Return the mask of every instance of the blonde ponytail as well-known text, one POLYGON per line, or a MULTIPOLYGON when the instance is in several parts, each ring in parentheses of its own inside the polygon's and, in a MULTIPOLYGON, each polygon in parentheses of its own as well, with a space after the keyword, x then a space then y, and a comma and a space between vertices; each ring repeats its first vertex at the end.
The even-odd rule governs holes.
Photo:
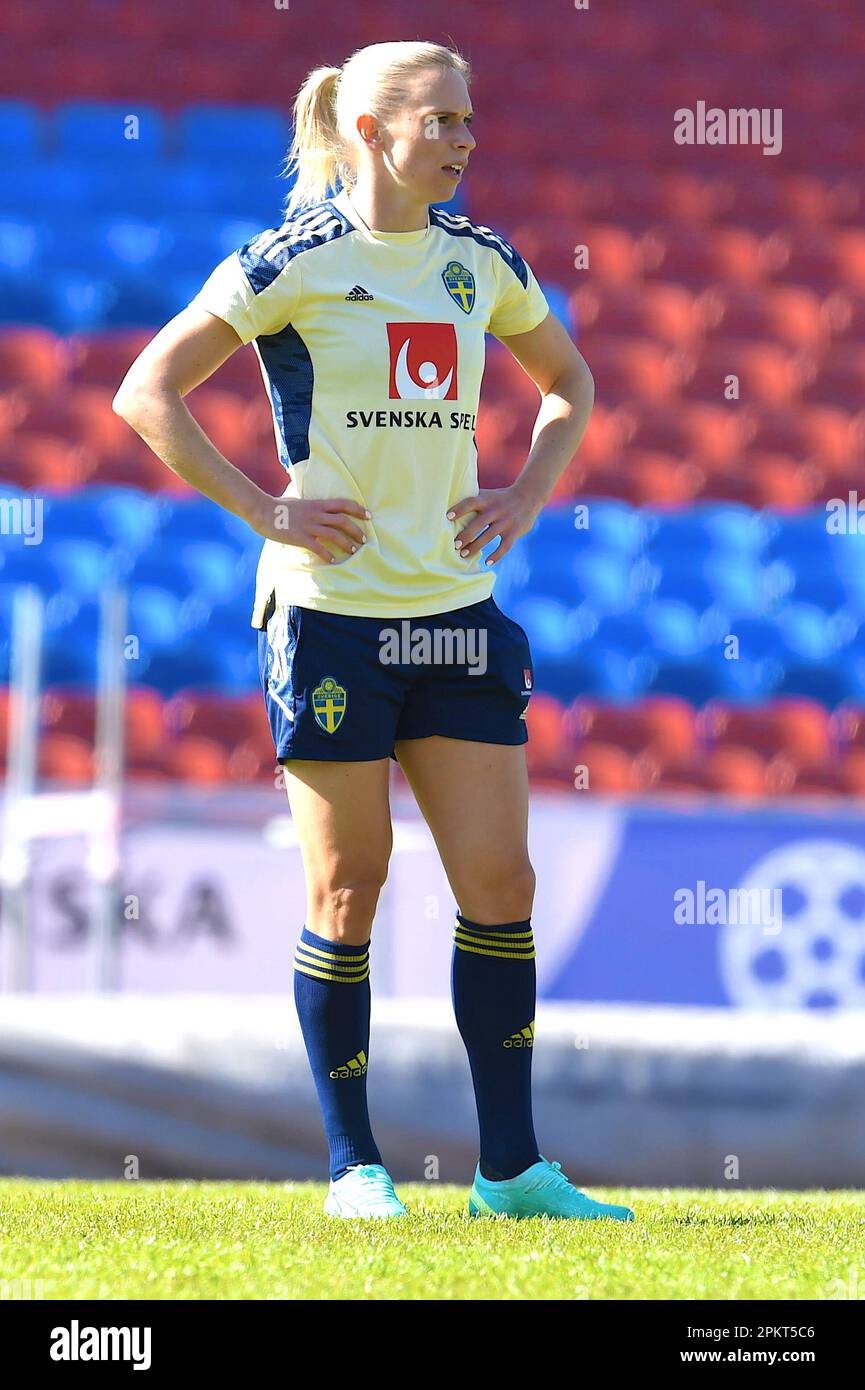
POLYGON ((283 172, 285 178, 297 171, 297 177, 286 205, 286 217, 303 206, 313 205, 326 197, 329 189, 337 190, 337 183, 346 184, 350 172, 343 143, 338 133, 336 119, 336 92, 342 69, 336 67, 320 67, 309 73, 298 94, 294 106, 294 135, 283 172))
POLYGON ((370 45, 354 52, 342 67, 320 67, 310 72, 299 90, 293 109, 293 139, 281 174, 285 177, 297 176, 285 206, 285 218, 356 182, 357 174, 355 143, 358 138, 355 123, 359 115, 368 110, 383 122, 399 110, 405 99, 406 79, 419 70, 431 67, 456 69, 468 84, 471 75, 469 62, 456 51, 438 44, 416 41, 398 41, 370 45))

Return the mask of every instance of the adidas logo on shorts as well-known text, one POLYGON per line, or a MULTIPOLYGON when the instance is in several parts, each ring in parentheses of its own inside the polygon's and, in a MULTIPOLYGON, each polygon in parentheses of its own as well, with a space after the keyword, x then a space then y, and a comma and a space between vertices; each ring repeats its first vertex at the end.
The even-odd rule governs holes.
POLYGON ((350 302, 365 301, 373 301, 374 296, 359 285, 355 285, 349 293, 345 296, 345 300, 350 302))

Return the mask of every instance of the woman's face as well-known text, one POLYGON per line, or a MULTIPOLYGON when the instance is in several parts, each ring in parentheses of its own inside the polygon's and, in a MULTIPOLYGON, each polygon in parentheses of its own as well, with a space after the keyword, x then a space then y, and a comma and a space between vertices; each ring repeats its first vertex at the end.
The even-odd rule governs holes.
POLYGON ((476 143, 471 133, 472 106, 465 80, 456 70, 429 69, 415 75, 411 80, 405 107, 384 125, 376 127, 380 144, 370 148, 382 150, 385 163, 395 181, 424 204, 444 201, 451 197, 461 180, 461 174, 452 170, 448 166, 463 170, 476 143))

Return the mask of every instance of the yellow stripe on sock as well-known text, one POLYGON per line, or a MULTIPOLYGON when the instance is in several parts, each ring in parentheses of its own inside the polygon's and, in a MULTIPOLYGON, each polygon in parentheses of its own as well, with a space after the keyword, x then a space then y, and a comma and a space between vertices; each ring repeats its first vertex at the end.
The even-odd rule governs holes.
POLYGON ((316 963, 307 963, 296 957, 294 962, 295 970, 310 977, 325 980, 344 983, 354 983, 361 982, 369 976, 369 969, 368 962, 362 973, 340 974, 316 963))
POLYGON ((504 941, 514 940, 518 941, 533 938, 533 931, 530 927, 526 932, 497 932, 493 930, 481 932, 464 926, 457 920, 455 924, 455 930, 476 937, 480 940, 489 939, 504 941))
POLYGON ((337 952, 324 951, 309 944, 301 940, 297 944, 297 948, 312 956, 316 956, 320 958, 325 962, 336 962, 348 960, 362 960, 370 958, 368 948, 365 948, 363 954, 355 957, 349 957, 337 952))
POLYGON ((529 960, 535 958, 535 952, 533 948, 529 951, 525 950, 517 951, 510 951, 487 949, 466 944, 459 940, 455 940, 455 946, 459 949, 471 953, 515 959, 529 960))

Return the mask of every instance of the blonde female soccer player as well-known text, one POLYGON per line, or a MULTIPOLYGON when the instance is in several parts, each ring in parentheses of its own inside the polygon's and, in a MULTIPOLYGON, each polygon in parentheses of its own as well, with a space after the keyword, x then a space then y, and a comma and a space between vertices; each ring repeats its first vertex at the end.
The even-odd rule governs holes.
POLYGON ((531 1071, 536 985, 531 917, 535 879, 527 848, 526 710, 533 682, 527 635, 495 605, 493 567, 534 522, 583 435, 594 395, 590 373, 517 250, 489 227, 432 206, 452 196, 475 149, 466 60, 446 46, 396 41, 361 48, 340 68, 318 68, 307 77, 295 102, 293 142, 286 171, 296 176, 281 225, 261 232, 219 264, 194 300, 143 350, 113 404, 173 470, 264 537, 253 610, 264 698, 303 857, 309 911, 295 951, 295 998, 331 1153, 327 1213, 345 1217, 404 1215, 369 1125, 366 1090, 370 1018, 369 949, 374 914, 391 852, 388 758, 398 759, 435 840, 457 903, 452 970, 455 1017, 468 1054, 479 1118, 480 1155, 468 1205, 474 1215, 634 1219, 630 1210, 592 1201, 539 1152, 532 1118, 531 1071), (269 497, 218 453, 187 411, 182 399, 243 344, 253 342, 272 405, 279 456, 291 479, 281 498, 269 497), (512 487, 478 490, 475 427, 487 331, 502 339, 538 387, 541 399, 529 457, 512 487), (498 537, 498 545, 483 564, 482 548, 498 537))

